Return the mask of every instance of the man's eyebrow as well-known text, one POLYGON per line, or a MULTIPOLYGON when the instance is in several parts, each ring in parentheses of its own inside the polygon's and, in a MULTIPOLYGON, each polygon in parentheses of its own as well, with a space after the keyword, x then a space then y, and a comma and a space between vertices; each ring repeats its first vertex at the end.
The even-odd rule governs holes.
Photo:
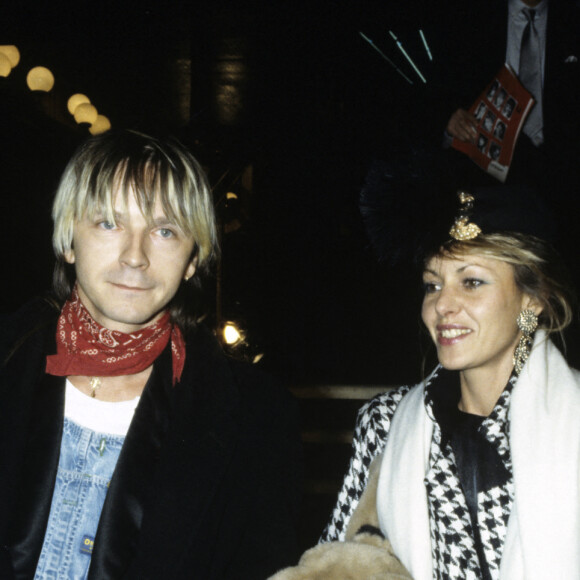
POLYGON ((160 226, 164 226, 169 225, 178 226, 178 225, 175 220, 172 219, 164 215, 160 216, 159 216, 152 219, 152 224, 159 227, 160 226))
POLYGON ((111 216, 115 220, 122 219, 122 214, 115 211, 111 212, 103 207, 98 207, 93 210, 88 215, 91 219, 107 217, 111 216))

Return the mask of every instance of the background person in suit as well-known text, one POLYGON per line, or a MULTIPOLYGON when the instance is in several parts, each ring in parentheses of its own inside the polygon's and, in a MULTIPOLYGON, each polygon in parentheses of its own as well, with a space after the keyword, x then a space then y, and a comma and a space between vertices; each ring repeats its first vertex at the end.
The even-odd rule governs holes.
POLYGON ((538 72, 541 80, 541 93, 535 95, 539 123, 533 131, 526 126, 517 144, 508 179, 512 182, 538 184, 538 180, 549 187, 563 182, 568 191, 576 181, 574 177, 580 152, 580 111, 578 105, 580 94, 580 67, 577 59, 580 54, 579 10, 575 3, 565 0, 493 0, 486 2, 475 2, 463 7, 448 3, 445 43, 441 43, 441 34, 433 31, 436 50, 441 50, 441 68, 437 75, 440 82, 440 104, 447 134, 464 141, 476 141, 476 120, 467 110, 493 76, 506 61, 519 76, 522 38, 526 33, 527 20, 523 10, 532 10, 539 44, 538 72))

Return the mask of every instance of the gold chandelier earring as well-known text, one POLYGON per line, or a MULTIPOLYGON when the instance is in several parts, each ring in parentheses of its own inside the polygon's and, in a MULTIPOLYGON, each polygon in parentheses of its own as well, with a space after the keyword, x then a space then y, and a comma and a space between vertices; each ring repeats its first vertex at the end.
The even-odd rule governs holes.
POLYGON ((528 309, 524 309, 519 314, 517 318, 517 326, 522 331, 522 335, 516 348, 513 359, 516 374, 519 375, 526 361, 528 360, 532 344, 532 340, 531 336, 538 326, 538 317, 533 310, 528 309))

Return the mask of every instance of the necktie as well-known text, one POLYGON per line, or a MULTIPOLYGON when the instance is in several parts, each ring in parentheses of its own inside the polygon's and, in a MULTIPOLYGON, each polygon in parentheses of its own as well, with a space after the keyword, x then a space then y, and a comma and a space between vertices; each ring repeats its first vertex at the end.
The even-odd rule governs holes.
POLYGON ((527 118, 523 131, 529 136, 533 143, 537 146, 543 143, 542 92, 542 78, 540 44, 538 33, 534 21, 536 11, 525 7, 522 12, 528 21, 523 33, 520 51, 519 76, 519 80, 532 95, 536 102, 527 118))

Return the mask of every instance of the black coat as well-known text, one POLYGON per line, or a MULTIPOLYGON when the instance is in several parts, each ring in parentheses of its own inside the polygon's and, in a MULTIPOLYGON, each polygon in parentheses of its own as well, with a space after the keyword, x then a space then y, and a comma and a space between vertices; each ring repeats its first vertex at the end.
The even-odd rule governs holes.
MULTIPOLYGON (((228 359, 210 333, 201 327, 186 337, 187 352, 181 383, 171 386, 171 357, 169 348, 159 357, 141 397, 114 472, 97 531, 89 575, 93 579, 137 578, 142 579, 261 579, 296 560, 297 550, 295 527, 301 476, 301 457, 296 406, 291 397, 254 368, 228 359)), ((4 322, 1 331, 3 365, 0 374, 0 578, 32 579, 42 546, 58 463, 64 411, 64 378, 45 375, 45 356, 55 352, 54 338, 57 312, 39 301, 4 322), (15 338, 21 343, 13 349, 15 338)))

